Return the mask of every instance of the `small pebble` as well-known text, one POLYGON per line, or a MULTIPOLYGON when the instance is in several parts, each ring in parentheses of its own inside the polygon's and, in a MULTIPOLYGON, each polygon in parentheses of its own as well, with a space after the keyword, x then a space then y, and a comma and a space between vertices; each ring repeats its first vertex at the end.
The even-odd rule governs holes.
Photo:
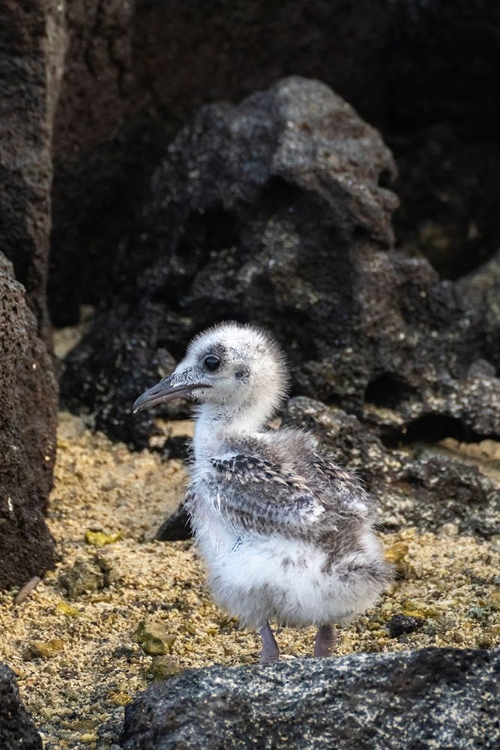
POLYGON ((146 653, 153 656, 169 654, 176 639, 176 636, 167 631, 164 625, 143 620, 139 624, 134 634, 134 638, 141 646, 146 653))
POLYGON ((112 534, 107 534, 101 531, 94 532, 89 530, 85 534, 85 539, 86 543, 93 546, 97 548, 101 548, 107 545, 115 543, 121 539, 121 532, 117 532, 112 534))
POLYGON ((421 628, 425 624, 425 619, 423 618, 401 614, 395 614, 386 624, 387 630, 391 638, 395 638, 404 634, 413 632, 421 628))
POLYGON ((128 704, 132 700, 132 696, 128 692, 122 691, 118 691, 109 693, 109 698, 114 705, 120 706, 124 706, 128 704))
POLYGON ((409 569, 408 563, 406 557, 409 551, 409 545, 403 542, 399 542, 392 545, 385 550, 385 558, 394 565, 397 574, 399 578, 405 577, 408 575, 409 569))
POLYGON ((34 576, 23 586, 14 599, 14 604, 18 605, 25 601, 31 594, 41 581, 41 578, 37 576, 34 576))
POLYGON ((168 679, 184 671, 176 657, 171 655, 161 655, 154 657, 150 666, 149 671, 154 680, 160 681, 168 679))
POLYGON ((61 639, 55 638, 48 641, 32 641, 29 645, 29 658, 37 658, 50 659, 62 651, 65 647, 66 643, 61 639))
POLYGON ((65 602, 59 602, 56 606, 56 611, 62 614, 67 617, 77 618, 83 614, 79 610, 73 607, 65 602))
POLYGON ((78 558, 72 566, 61 571, 59 575, 59 582, 66 591, 70 598, 74 599, 86 593, 92 593, 104 587, 104 573, 96 562, 78 558))
POLYGON ((97 735, 95 734, 85 733, 80 736, 80 741, 86 743, 91 743, 97 741, 97 735))

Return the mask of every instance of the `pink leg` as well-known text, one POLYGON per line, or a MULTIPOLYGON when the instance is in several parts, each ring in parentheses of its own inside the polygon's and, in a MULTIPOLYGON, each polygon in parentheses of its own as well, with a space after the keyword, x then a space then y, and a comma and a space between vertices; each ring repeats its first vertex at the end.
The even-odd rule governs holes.
POLYGON ((263 664, 273 662, 279 660, 279 649, 269 624, 268 621, 265 626, 260 629, 260 633, 262 641, 262 649, 260 655, 260 663, 263 664))
POLYGON ((324 657, 331 656, 333 647, 334 647, 337 641, 337 636, 336 631, 333 625, 324 625, 319 628, 315 638, 314 657, 324 657))

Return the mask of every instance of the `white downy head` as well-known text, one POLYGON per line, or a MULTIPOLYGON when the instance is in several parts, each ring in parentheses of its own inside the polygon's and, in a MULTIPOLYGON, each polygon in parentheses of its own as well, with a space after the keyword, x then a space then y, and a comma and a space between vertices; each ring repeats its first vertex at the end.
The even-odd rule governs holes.
POLYGON ((185 356, 172 375, 141 396, 133 407, 135 411, 178 397, 191 396, 200 405, 197 412, 198 423, 194 449, 201 447, 200 443, 221 431, 246 434, 260 429, 279 406, 287 391, 288 378, 284 355, 274 340, 266 332, 256 327, 229 322, 220 324, 201 333, 190 343, 185 356))

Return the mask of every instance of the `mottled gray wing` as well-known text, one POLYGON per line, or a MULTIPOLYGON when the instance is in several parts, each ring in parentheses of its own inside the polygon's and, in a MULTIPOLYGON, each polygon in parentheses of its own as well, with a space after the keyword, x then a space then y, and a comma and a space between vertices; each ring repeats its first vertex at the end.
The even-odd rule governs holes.
POLYGON ((315 452, 313 455, 313 464, 315 471, 320 479, 324 482, 328 483, 336 497, 337 503, 344 496, 346 497, 357 498, 361 497, 366 500, 368 496, 357 476, 351 471, 346 470, 332 462, 322 454, 315 452))
POLYGON ((325 530, 325 523, 330 529, 335 526, 333 517, 319 495, 313 490, 303 477, 284 471, 277 465, 263 458, 245 454, 240 454, 226 459, 212 459, 211 463, 215 471, 216 478, 211 493, 211 498, 221 514, 232 524, 235 529, 260 534, 272 529, 292 537, 309 530, 313 534, 316 527, 325 530))
POLYGON ((326 505, 333 505, 339 515, 344 516, 372 517, 372 498, 365 490, 355 474, 340 467, 319 453, 314 453, 313 464, 315 473, 324 490, 322 496, 326 505))

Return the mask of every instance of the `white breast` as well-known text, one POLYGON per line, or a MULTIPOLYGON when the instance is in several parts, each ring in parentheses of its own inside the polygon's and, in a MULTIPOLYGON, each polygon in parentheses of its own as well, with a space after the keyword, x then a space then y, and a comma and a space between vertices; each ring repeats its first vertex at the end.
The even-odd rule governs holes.
MULTIPOLYGON (((197 546, 208 568, 210 586, 214 599, 222 608, 239 617, 243 624, 258 629, 269 619, 296 626, 346 621, 367 608, 378 599, 380 591, 362 575, 346 577, 342 575, 342 568, 352 562, 352 554, 330 567, 326 566, 326 551, 310 543, 299 539, 286 538, 272 531, 267 535, 251 535, 235 531, 219 514, 216 507, 198 495, 191 507, 193 528, 197 546)), ((378 557, 380 553, 378 543, 370 538, 366 551, 367 562, 378 557)))

